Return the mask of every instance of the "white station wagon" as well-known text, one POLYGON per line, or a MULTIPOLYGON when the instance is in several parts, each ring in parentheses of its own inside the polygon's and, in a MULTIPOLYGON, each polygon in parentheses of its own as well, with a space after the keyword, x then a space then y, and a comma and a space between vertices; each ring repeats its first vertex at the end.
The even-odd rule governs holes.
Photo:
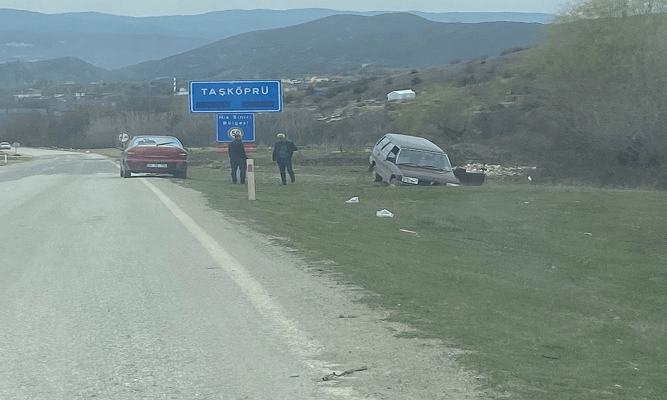
POLYGON ((436 185, 459 184, 459 179, 454 175, 449 158, 441 148, 424 138, 399 134, 387 133, 375 144, 370 157, 370 167, 375 170, 375 182, 385 182, 398 185, 425 185, 429 186, 436 185))

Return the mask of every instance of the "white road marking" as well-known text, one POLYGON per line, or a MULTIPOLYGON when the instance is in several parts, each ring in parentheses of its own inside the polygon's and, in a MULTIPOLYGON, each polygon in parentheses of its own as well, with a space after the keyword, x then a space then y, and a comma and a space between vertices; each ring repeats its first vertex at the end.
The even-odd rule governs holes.
MULTIPOLYGON (((161 191, 144 177, 138 179, 145 184, 202 245, 209 253, 215 262, 230 276, 246 295, 255 308, 266 318, 274 323, 280 334, 295 353, 301 355, 304 361, 311 369, 324 375, 334 372, 325 366, 323 362, 314 359, 315 355, 323 353, 324 347, 302 330, 287 316, 287 312, 284 307, 272 299, 262 285, 250 275, 248 271, 208 234, 188 215, 161 191)), ((361 398, 351 386, 343 389, 329 386, 320 386, 321 389, 331 396, 348 400, 360 400, 361 398)), ((370 400, 375 398, 370 396, 370 400)))
MULTIPOLYGON (((260 282, 254 279, 242 265, 236 260, 213 238, 204 231, 197 223, 162 192, 145 178, 139 178, 146 186, 154 192, 161 201, 203 246, 219 266, 230 276, 246 295, 256 309, 263 315, 277 326, 280 334, 290 345, 294 351, 307 358, 321 352, 323 347, 299 328, 288 316, 283 306, 272 299, 260 282)), ((306 360, 314 369, 313 363, 306 360)))

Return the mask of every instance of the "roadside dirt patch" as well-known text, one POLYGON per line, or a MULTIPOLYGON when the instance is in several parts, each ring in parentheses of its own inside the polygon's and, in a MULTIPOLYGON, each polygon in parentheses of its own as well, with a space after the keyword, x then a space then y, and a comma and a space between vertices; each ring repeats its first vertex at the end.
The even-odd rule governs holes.
POLYGON ((328 289, 321 293, 321 300, 336 308, 337 314, 329 315, 327 323, 328 329, 325 351, 317 358, 329 372, 316 382, 349 397, 342 398, 395 399, 416 399, 425 400, 448 399, 490 399, 496 394, 481 388, 486 379, 477 372, 462 367, 456 360, 464 351, 449 347, 440 340, 419 338, 419 332, 404 324, 388 321, 392 311, 370 308, 363 303, 364 297, 373 295, 360 288, 332 282, 332 276, 325 272, 313 272, 328 289))

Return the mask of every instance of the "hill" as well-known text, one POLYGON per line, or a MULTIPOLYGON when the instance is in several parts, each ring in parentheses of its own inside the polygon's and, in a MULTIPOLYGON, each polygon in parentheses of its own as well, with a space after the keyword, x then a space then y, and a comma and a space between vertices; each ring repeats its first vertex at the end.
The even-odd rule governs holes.
POLYGON ((46 61, 30 62, 20 61, 2 64, 0 66, 0 83, 5 87, 24 87, 32 85, 36 83, 44 83, 54 85, 60 85, 72 82, 80 83, 97 82, 103 81, 107 82, 115 80, 114 74, 104 69, 99 68, 73 57, 65 57, 46 61))
MULTIPOLYGON (((226 10, 197 15, 184 15, 145 17, 130 17, 91 12, 50 14, 0 8, 0 43, 7 44, 0 47, 0 63, 15 61, 32 61, 73 56, 99 67, 111 70, 151 60, 156 60, 185 52, 228 37, 255 31, 282 28, 341 14, 371 16, 385 13, 380 11, 368 12, 350 12, 316 8, 285 10, 226 10)), ((552 16, 545 14, 511 13, 425 13, 416 11, 412 13, 432 21, 444 22, 474 23, 500 21, 508 21, 534 23, 547 23, 552 16)))
POLYGON ((48 33, 15 31, 0 32, 0 43, 6 44, 0 48, 0 64, 15 61, 42 61, 66 57, 76 57, 98 67, 110 70, 128 66, 152 59, 159 59, 190 50, 206 44, 210 42, 201 38, 186 38, 149 34, 123 34, 64 32, 52 32, 48 33))
POLYGON ((460 23, 465 23, 504 22, 540 23, 545 24, 549 23, 553 20, 553 15, 542 13, 530 13, 508 12, 457 12, 435 13, 412 11, 408 12, 435 22, 460 23))
MULTIPOLYGON (((142 17, 130 17, 91 12, 48 14, 4 8, 0 8, 0 31, 17 31, 37 33, 72 32, 118 34, 149 34, 176 37, 196 37, 205 39, 211 42, 247 32, 291 26, 339 14, 370 16, 387 13, 387 11, 355 12, 318 8, 311 8, 284 10, 225 10, 196 15, 185 15, 142 17)), ((411 13, 436 22, 476 23, 502 21, 532 23, 548 23, 552 16, 548 14, 532 13, 434 13, 411 11, 411 13)))
POLYGON ((139 51, 145 56, 173 52, 198 42, 197 39, 182 38, 177 42, 166 36, 137 34, 120 34, 109 36, 105 34, 34 33, 29 44, 22 42, 10 32, 2 32, 10 45, 0 50, 0 57, 10 47, 24 53, 32 60, 42 60, 33 67, 26 62, 0 64, 0 83, 8 87, 25 87, 37 82, 51 82, 58 85, 67 82, 85 83, 102 80, 106 82, 131 81, 146 81, 164 77, 177 77, 186 79, 281 78, 320 74, 338 74, 356 76, 387 75, 397 70, 447 65, 461 60, 492 57, 509 48, 529 46, 537 41, 546 26, 539 24, 500 22, 473 24, 432 22, 409 13, 390 13, 370 17, 350 15, 337 15, 290 27, 241 34, 177 55, 113 70, 103 70, 83 61, 65 71, 60 60, 50 67, 49 55, 55 57, 63 46, 71 46, 77 59, 86 60, 85 54, 94 54, 97 59, 109 63, 130 63, 132 54, 139 51))
POLYGON ((116 71, 131 80, 148 80, 162 76, 173 76, 200 79, 278 78, 318 74, 357 75, 366 66, 396 67, 409 68, 445 65, 455 61, 483 57, 493 57, 508 49, 516 47, 527 47, 537 43, 545 25, 508 22, 500 22, 472 24, 433 22, 409 13, 389 13, 369 17, 354 15, 337 15, 290 27, 248 33, 234 36, 185 53, 159 60, 146 62, 116 71))

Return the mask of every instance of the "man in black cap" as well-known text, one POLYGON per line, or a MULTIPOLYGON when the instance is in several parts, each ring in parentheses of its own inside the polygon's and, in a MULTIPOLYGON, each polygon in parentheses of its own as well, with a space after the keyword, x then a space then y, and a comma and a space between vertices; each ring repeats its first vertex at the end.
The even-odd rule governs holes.
POLYGON ((289 174, 293 184, 295 181, 295 176, 292 167, 292 156, 294 151, 298 150, 294 143, 286 140, 285 134, 281 133, 277 134, 278 142, 274 145, 273 156, 273 161, 278 163, 282 182, 283 185, 286 185, 286 170, 289 174))
POLYGON ((228 149, 229 159, 230 157, 231 173, 232 183, 237 183, 237 170, 240 170, 240 183, 245 185, 246 167, 246 163, 247 157, 242 140, 242 137, 240 133, 234 134, 234 140, 229 144, 228 149))

